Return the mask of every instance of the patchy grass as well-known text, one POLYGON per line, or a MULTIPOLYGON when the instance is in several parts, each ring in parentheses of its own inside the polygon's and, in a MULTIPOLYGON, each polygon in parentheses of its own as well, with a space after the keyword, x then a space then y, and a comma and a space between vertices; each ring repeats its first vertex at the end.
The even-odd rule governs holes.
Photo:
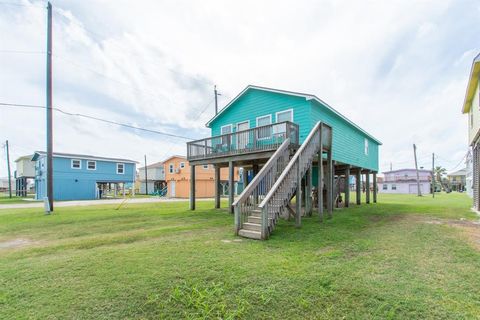
POLYGON ((293 221, 282 221, 269 241, 238 240, 233 234, 233 217, 224 210, 214 210, 211 202, 197 202, 198 211, 190 212, 186 202, 128 205, 117 211, 115 205, 57 208, 54 215, 45 216, 40 209, 0 210, 0 243, 22 243, 0 247, 0 318, 80 318, 103 319, 109 318, 230 319, 308 318, 389 319, 420 318, 479 318, 480 311, 480 251, 473 245, 471 233, 479 230, 472 227, 466 232, 460 225, 472 226, 477 218, 469 209, 471 201, 463 194, 440 194, 436 198, 392 195, 380 195, 379 203, 335 211, 334 218, 320 224, 317 217, 305 218, 301 229, 295 229, 293 221))
POLYGON ((4 195, 0 194, 0 205, 5 204, 27 203, 31 202, 32 198, 33 200, 33 196, 28 196, 27 198, 15 196, 11 196, 13 197, 11 199, 8 195, 4 195))

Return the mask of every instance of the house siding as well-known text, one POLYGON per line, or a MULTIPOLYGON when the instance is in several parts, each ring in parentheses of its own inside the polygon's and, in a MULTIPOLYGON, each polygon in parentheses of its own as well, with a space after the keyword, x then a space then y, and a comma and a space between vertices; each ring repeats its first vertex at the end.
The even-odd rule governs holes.
POLYGON ((469 145, 473 145, 475 141, 474 140, 476 136, 480 129, 480 111, 479 90, 479 86, 477 85, 468 116, 468 121, 469 135, 468 137, 469 145), (472 120, 472 116, 473 118, 473 123, 472 120))
MULTIPOLYGON (((96 160, 96 170, 87 170, 87 159, 79 159, 81 162, 81 169, 71 169, 71 159, 77 159, 73 158, 53 157, 53 188, 54 200, 87 200, 96 198, 96 182, 112 182, 110 183, 120 182, 130 183, 134 182, 135 168, 135 164, 131 163, 103 161, 96 160), (117 174, 116 169, 117 163, 124 163, 124 174, 117 174)), ((46 189, 45 182, 46 172, 45 157, 41 156, 37 161, 36 188, 37 186, 36 199, 43 199, 46 195, 46 189)))
POLYGON ((310 121, 309 118, 310 114, 308 108, 308 103, 303 97, 290 96, 271 92, 255 90, 249 90, 241 97, 210 124, 212 136, 220 135, 222 126, 232 124, 234 132, 236 131, 236 124, 248 120, 251 128, 256 127, 256 118, 262 116, 271 115, 273 123, 277 122, 276 115, 277 112, 293 109, 293 118, 294 122, 300 125, 300 131, 299 133, 301 142, 306 138, 309 132, 310 121))
POLYGON ((310 128, 314 126, 319 120, 329 125, 333 128, 333 135, 332 139, 333 147, 333 151, 332 156, 333 160, 363 168, 378 171, 379 145, 375 141, 359 130, 347 122, 324 105, 312 100, 311 105, 310 128), (365 154, 365 138, 368 142, 368 155, 365 154))
POLYGON ((303 97, 281 93, 255 89, 248 90, 217 118, 210 123, 212 136, 220 135, 222 126, 232 124, 235 132, 235 124, 248 120, 252 129, 256 126, 256 118, 265 115, 272 115, 272 123, 276 122, 276 113, 284 110, 293 109, 293 122, 299 125, 299 139, 302 144, 310 132, 310 131, 319 120, 333 127, 333 160, 363 168, 378 171, 379 144, 363 132, 332 111, 326 106, 314 100, 308 100, 303 97), (367 156, 364 151, 364 140, 368 139, 369 149, 367 156))

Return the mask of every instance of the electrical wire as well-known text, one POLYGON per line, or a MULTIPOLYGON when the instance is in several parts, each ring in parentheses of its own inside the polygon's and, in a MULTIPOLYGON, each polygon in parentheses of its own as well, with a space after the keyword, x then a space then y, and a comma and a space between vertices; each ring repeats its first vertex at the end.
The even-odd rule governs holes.
MULTIPOLYGON (((195 140, 192 138, 183 136, 164 132, 145 128, 131 125, 114 121, 96 117, 94 116, 78 113, 72 113, 61 109, 57 107, 52 107, 52 110, 59 112, 66 115, 71 116, 81 117, 93 120, 120 126, 143 131, 157 134, 166 136, 188 140, 195 140)), ((46 106, 24 104, 8 103, 0 102, 0 106, 9 107, 37 108, 46 109, 46 106)))

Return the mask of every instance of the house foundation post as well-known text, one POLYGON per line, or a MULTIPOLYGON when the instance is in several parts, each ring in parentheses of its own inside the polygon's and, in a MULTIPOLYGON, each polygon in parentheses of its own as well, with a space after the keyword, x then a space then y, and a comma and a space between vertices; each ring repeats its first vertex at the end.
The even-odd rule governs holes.
POLYGON ((214 185, 215 199, 215 208, 220 208, 220 166, 216 165, 214 166, 215 174, 214 181, 215 187, 214 185))
POLYGON ((307 170, 306 183, 306 192, 305 196, 306 202, 306 213, 308 216, 312 216, 313 207, 312 194, 312 167, 311 167, 307 170))
POLYGON ((330 148, 328 152, 327 159, 327 175, 328 179, 326 183, 327 187, 327 210, 328 218, 332 218, 333 206, 333 192, 334 174, 334 170, 332 156, 331 144, 330 143, 330 148))
POLYGON ((318 154, 318 171, 317 192, 317 196, 319 219, 322 223, 323 219, 323 215, 324 211, 323 205, 324 201, 323 196, 323 189, 324 191, 323 184, 323 146, 324 142, 323 131, 323 122, 320 126, 319 143, 320 146, 318 154))
POLYGON ((302 200, 302 178, 301 174, 300 165, 301 161, 299 156, 299 159, 298 164, 296 169, 297 171, 297 180, 296 201, 296 207, 295 220, 295 224, 297 228, 301 226, 301 220, 302 200))
POLYGON ((347 165, 345 169, 345 187, 344 185, 345 190, 345 194, 344 205, 346 208, 349 207, 350 203, 350 165, 347 165))
POLYGON ((373 172, 373 203, 377 203, 377 191, 378 193, 377 187, 378 189, 377 182, 377 173, 375 172, 373 172))
POLYGON ((233 209, 234 195, 234 165, 233 161, 229 161, 229 207, 230 213, 234 213, 233 209))
POLYGON ((195 210, 195 170, 196 166, 195 165, 191 165, 190 170, 190 210, 195 210))
POLYGON ((361 183, 362 185, 361 176, 361 168, 358 168, 356 172, 356 204, 359 205, 361 204, 361 183))
POLYGON ((365 178, 366 185, 365 189, 366 195, 366 203, 369 204, 370 204, 370 172, 368 169, 365 174, 365 178))

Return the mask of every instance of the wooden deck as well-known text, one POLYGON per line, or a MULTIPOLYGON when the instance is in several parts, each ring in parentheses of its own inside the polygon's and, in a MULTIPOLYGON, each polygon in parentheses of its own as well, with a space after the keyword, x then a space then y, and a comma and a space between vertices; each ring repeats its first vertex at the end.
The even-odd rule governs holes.
POLYGON ((228 134, 216 136, 190 142, 187 143, 187 160, 193 164, 212 163, 219 162, 238 157, 241 158, 263 154, 268 158, 288 138, 292 147, 298 147, 299 141, 299 129, 297 124, 287 121, 253 128, 228 134))

